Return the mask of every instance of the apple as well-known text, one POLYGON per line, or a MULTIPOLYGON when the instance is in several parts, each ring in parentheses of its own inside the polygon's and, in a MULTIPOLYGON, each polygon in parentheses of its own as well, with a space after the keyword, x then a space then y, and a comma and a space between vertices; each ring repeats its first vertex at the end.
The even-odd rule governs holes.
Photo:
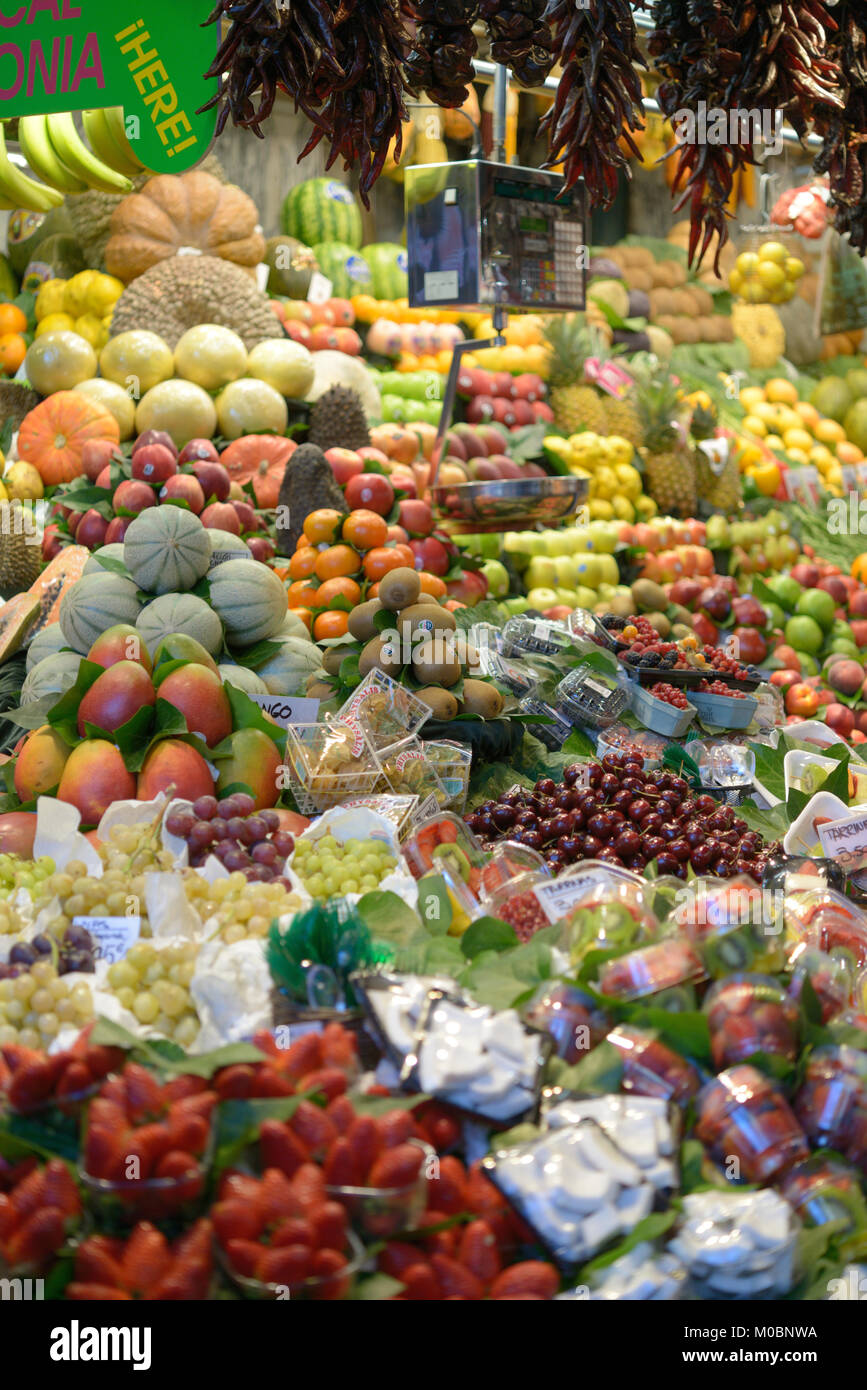
MULTIPOLYGON (((492 559, 487 561, 482 565, 480 573, 484 575, 488 584, 488 591, 491 596, 498 599, 504 597, 508 594, 510 585, 510 578, 505 566, 500 560, 492 559)), ((563 616, 567 616, 571 610, 567 608, 563 616)))
MULTIPOLYGON (((488 450, 489 454, 503 455, 507 452, 509 440, 506 432, 492 425, 482 425, 477 428, 476 433, 483 439, 488 450)), ((509 394, 500 392, 496 394, 509 394)))
POLYGON ((178 451, 170 434, 165 431, 157 430, 146 430, 138 436, 132 447, 133 455, 142 447, 158 444, 168 449, 176 459, 178 451))
POLYGON ((457 434, 463 443, 467 452, 467 458, 486 456, 489 452, 483 437, 469 423, 458 423, 454 428, 453 433, 457 434))
POLYGON ((472 606, 486 597, 488 593, 488 581, 485 575, 480 571, 464 570, 460 578, 447 582, 447 589, 450 599, 456 600, 468 606, 472 606))
POLYGON ((850 625, 855 643, 859 649, 867 648, 867 620, 861 619, 856 619, 850 623, 850 625))
MULTIPOLYGON (((381 467, 386 468, 390 465, 391 461, 388 455, 382 450, 371 445, 367 446, 363 446, 358 450, 349 452, 354 452, 363 460, 378 463, 381 467)), ((327 458, 331 451, 327 451, 326 456, 327 458)))
POLYGON ((109 523, 108 527, 105 534, 105 545, 121 542, 125 535, 134 518, 128 517, 115 516, 109 523))
POLYGON ((214 502, 205 507, 200 518, 204 526, 210 528, 221 529, 240 536, 241 528, 239 518, 234 506, 228 502, 214 502))
POLYGON ((167 479, 159 494, 161 502, 170 503, 177 501, 183 501, 194 514, 200 515, 205 506, 205 495, 199 480, 192 474, 179 473, 167 479))
POLYGON ((97 510, 92 508, 84 513, 76 530, 76 537, 77 543, 93 550, 103 545, 108 527, 108 522, 97 510))
POLYGON ((408 544, 410 539, 409 533, 403 526, 396 524, 392 524, 387 527, 386 543, 391 542, 399 544, 408 544))
POLYGON ((773 648, 773 654, 775 661, 779 662, 782 667, 788 669, 792 669, 800 671, 801 665, 800 659, 797 652, 791 646, 784 643, 780 643, 773 648))
POLYGON ((736 623, 754 628, 762 629, 767 626, 767 611, 759 601, 751 595, 744 595, 733 598, 732 603, 732 612, 736 623))
POLYGON ((412 470, 403 464, 392 468, 389 477, 394 490, 405 493, 408 498, 413 499, 417 498, 418 492, 416 477, 412 470))
POLYGON ((171 476, 178 472, 176 454, 162 443, 150 443, 136 447, 132 456, 132 477, 149 482, 164 482, 171 476))
POLYGON ((276 549, 274 544, 269 537, 259 535, 255 535, 250 537, 247 543, 249 549, 254 559, 265 563, 276 555, 276 549))
POLYGON ((573 608, 565 604, 556 604, 550 608, 543 610, 543 617, 548 620, 553 621, 563 621, 569 618, 573 608))
POLYGON ((750 665, 760 665, 765 659, 768 652, 768 645, 761 633, 754 627, 739 626, 734 629, 733 635, 737 645, 735 649, 738 654, 738 659, 750 665))
POLYGON ((135 479, 127 479, 120 483, 113 494, 112 505, 115 513, 119 514, 124 511, 137 515, 147 508, 156 505, 157 501, 153 488, 143 481, 135 479))
POLYGON ((725 590, 718 586, 713 586, 703 590, 699 600, 701 608, 708 617, 716 623, 725 622, 730 615, 732 607, 731 597, 725 590))
POLYGON ((669 598, 672 603, 682 606, 692 611, 695 607, 705 587, 700 580, 689 577, 684 577, 675 580, 671 585, 669 592, 669 598))
POLYGON ((198 459, 193 462, 193 475, 198 481, 201 486, 206 501, 213 499, 219 502, 225 501, 229 495, 231 484, 231 479, 227 469, 217 461, 213 461, 209 459, 198 459))
POLYGON ((432 509, 427 502, 416 499, 402 499, 398 505, 400 523, 411 537, 430 537, 434 524, 432 509))
POLYGON ((829 593, 838 605, 843 605, 847 603, 848 599, 848 590, 842 579, 839 575, 830 575, 820 579, 817 586, 819 589, 829 593))
POLYGON ((96 486, 108 490, 112 486, 110 465, 106 465, 96 479, 96 486))
POLYGON ((494 460, 487 457, 474 457, 468 461, 467 467, 470 477, 473 481, 499 481, 502 476, 499 466, 494 460))
POLYGON ((122 461, 123 456, 117 445, 110 440, 98 439, 88 439, 82 447, 82 471, 89 480, 95 482, 105 468, 114 460, 122 461))
POLYGON ((239 521, 242 532, 254 532, 262 529, 260 520, 251 504, 246 501, 233 500, 229 504, 234 509, 239 521))
POLYGON ((816 713, 819 707, 819 699, 815 690, 805 682, 801 681, 791 686, 785 695, 785 706, 787 714, 809 717, 816 713))
POLYGON ((206 461, 219 462, 219 454, 215 446, 210 440, 202 438, 194 438, 186 443, 178 455, 177 461, 179 465, 189 462, 206 461))
POLYGON ((848 605, 849 613, 852 617, 863 618, 867 618, 867 589, 861 589, 851 594, 848 605))
POLYGON ((355 451, 338 447, 333 447, 325 451, 325 457, 331 468, 337 483, 342 486, 346 485, 350 479, 364 472, 364 463, 359 453, 355 451))
POLYGON ((490 461, 496 462, 499 468, 501 478, 505 479, 520 478, 525 476, 524 469, 508 456, 504 455, 498 455, 490 461))
POLYGON ((770 683, 775 686, 784 691, 793 685, 801 681, 801 675, 800 671, 795 669, 784 668, 773 672, 770 678, 770 683))
POLYGON ((47 562, 54 558, 63 548, 57 523, 52 522, 45 527, 42 538, 41 551, 43 560, 47 562))
POLYGON ((429 536, 424 539, 415 539, 410 541, 410 546, 415 557, 415 568, 441 577, 445 575, 451 566, 451 558, 443 543, 433 536, 429 536))
POLYGON ((457 434, 455 430, 449 430, 446 434, 444 444, 445 453, 444 457, 450 457, 455 460, 466 463, 470 456, 466 445, 461 437, 457 434))
POLYGON ((361 473, 349 479, 345 489, 346 502, 350 509, 368 509, 386 517, 394 504, 394 489, 390 481, 381 474, 361 473))
POLYGON ((846 706, 835 702, 827 705, 824 711, 823 722, 831 729, 844 739, 849 737, 855 726, 855 717, 853 711, 846 706))
POLYGON ((449 455, 441 462, 436 478, 436 486, 458 486, 468 482, 468 474, 465 463, 449 455))
POLYGON ((704 645, 716 646, 718 638, 718 630, 716 626, 704 612, 697 612, 693 618, 693 629, 696 635, 704 645))
POLYGON ((284 323, 284 327, 287 334, 292 340, 300 343, 309 350, 312 344, 312 330, 307 324, 297 320, 289 320, 284 323))

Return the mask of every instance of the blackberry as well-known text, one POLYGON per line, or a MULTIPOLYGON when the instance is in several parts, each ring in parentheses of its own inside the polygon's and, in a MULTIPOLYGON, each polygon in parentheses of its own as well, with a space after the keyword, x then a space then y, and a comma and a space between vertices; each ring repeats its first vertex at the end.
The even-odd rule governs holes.
POLYGON ((642 655, 639 663, 641 667, 648 668, 654 668, 660 666, 662 659, 659 653, 655 652, 650 652, 642 655))
POLYGON ((635 666, 639 666, 641 662, 641 653, 636 653, 630 650, 624 655, 623 660, 628 664, 635 666))
POLYGON ((612 630, 622 631, 627 624, 627 619, 621 616, 611 614, 607 614, 603 617, 602 621, 607 629, 612 630))
POLYGON ((661 660, 660 665, 667 669, 675 668, 678 657, 676 653, 667 653, 661 660))

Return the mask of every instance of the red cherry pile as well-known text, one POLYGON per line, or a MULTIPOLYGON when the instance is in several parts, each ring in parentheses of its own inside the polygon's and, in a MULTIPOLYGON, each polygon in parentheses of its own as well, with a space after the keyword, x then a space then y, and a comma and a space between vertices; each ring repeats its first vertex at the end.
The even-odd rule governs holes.
POLYGON ((489 849, 501 837, 540 851, 555 875, 566 865, 584 859, 597 859, 641 873, 652 859, 660 872, 686 879, 689 871, 726 878, 743 873, 758 881, 776 846, 765 845, 762 836, 748 827, 731 806, 721 805, 707 794, 695 795, 683 778, 663 770, 646 772, 640 759, 608 751, 598 765, 571 764, 564 771, 562 784, 544 777, 530 789, 512 789, 464 816, 465 822, 489 849), (589 785, 578 785, 589 776, 589 785))
POLYGON ((281 877, 281 868, 294 847, 294 836, 280 828, 280 814, 270 809, 256 811, 255 799, 247 793, 235 793, 219 801, 211 795, 200 796, 189 808, 174 808, 166 819, 167 831, 186 841, 190 852, 190 862, 193 867, 202 866, 210 852, 231 872, 242 871, 250 882, 281 880, 287 888, 292 885, 281 877))
POLYGON ((658 682, 650 687, 649 693, 654 697, 676 708, 683 710, 688 707, 688 702, 684 692, 664 682, 658 682))
POLYGON ((701 692, 725 696, 730 698, 745 699, 745 694, 730 687, 723 682, 718 680, 710 682, 704 678, 700 683, 698 688, 701 692))
MULTIPOLYGON (((728 655, 721 648, 705 645, 702 649, 702 653, 708 663, 714 670, 725 673, 740 680, 750 679, 750 671, 735 658, 728 655)), ((727 686, 724 693, 731 693, 727 686)))

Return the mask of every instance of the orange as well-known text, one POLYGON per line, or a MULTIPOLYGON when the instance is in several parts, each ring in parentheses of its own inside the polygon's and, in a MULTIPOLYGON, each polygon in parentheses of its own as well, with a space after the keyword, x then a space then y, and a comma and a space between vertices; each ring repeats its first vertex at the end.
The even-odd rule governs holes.
POLYGON ((291 557, 288 568, 289 575, 292 580, 300 580, 309 578, 313 575, 316 561, 319 553, 315 547, 308 545, 300 549, 296 550, 291 557))
POLYGON ((20 334, 27 330, 27 318, 23 311, 17 305, 10 303, 0 303, 0 334, 4 335, 13 334, 20 334))
POLYGON ((309 584, 304 578, 291 583, 287 592, 288 606, 290 610, 300 607, 312 608, 318 606, 318 590, 317 586, 309 584))
POLYGON ((335 510, 326 508, 317 510, 308 514, 303 523, 303 533, 311 544, 325 543, 329 545, 337 538, 343 518, 342 514, 335 510))
POLYGON ((419 574, 421 592, 440 598, 445 597, 447 590, 446 584, 441 578, 426 571, 422 570, 419 574))
POLYGON ((315 548, 310 540, 302 532, 298 538, 294 548, 296 552, 306 548, 315 548))
POLYGON ((364 509, 358 509, 351 512, 344 522, 342 530, 342 539, 360 551, 365 551, 384 545, 387 538, 388 526, 384 518, 375 512, 364 509))
POLYGON ((322 581, 341 576, 353 575, 358 572, 361 566, 361 559, 357 552, 347 545, 338 544, 333 545, 318 553, 315 564, 314 573, 322 581))
POLYGON ((369 551, 364 558, 363 566, 366 577, 372 580, 379 581, 390 570, 401 567, 414 568, 414 558, 413 553, 408 546, 399 544, 393 547, 377 547, 369 551))
POLYGON ((366 597, 368 599, 372 599, 378 597, 379 589, 379 583, 373 583, 368 587, 366 597))
POLYGON ((0 366, 5 373, 12 376, 21 365, 25 357, 27 346, 23 337, 17 333, 3 333, 0 337, 0 366))
POLYGON ((466 607, 467 605, 455 599, 448 599, 444 606, 448 611, 453 612, 466 607))
POLYGON ((814 435, 817 441, 828 444, 836 444, 847 440, 844 428, 835 420, 823 418, 813 428, 814 435))
POLYGON ((359 584, 353 579, 344 576, 340 576, 328 580, 321 585, 317 591, 317 607, 325 608, 330 607, 336 597, 342 597, 353 605, 357 604, 361 597, 361 589, 359 584))
POLYGON ((293 614, 306 624, 308 631, 312 631, 312 613, 310 609, 302 606, 291 610, 293 614))
POLYGON ((316 640, 323 640, 342 636, 348 631, 348 613, 341 611, 322 612, 313 621, 313 635, 316 640))
POLYGON ((864 456, 859 447, 850 441, 846 440, 837 443, 836 448, 836 456, 838 461, 844 465, 853 465, 863 461, 864 456))

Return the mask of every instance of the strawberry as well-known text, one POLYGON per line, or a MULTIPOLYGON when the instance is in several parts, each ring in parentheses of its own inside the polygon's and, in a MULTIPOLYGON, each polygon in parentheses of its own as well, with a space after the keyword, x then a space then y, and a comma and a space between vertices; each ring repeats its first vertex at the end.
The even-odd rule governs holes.
POLYGON ((168 1122, 165 1127, 168 1138, 168 1147, 198 1155, 202 1154, 207 1146, 210 1133, 210 1122, 199 1114, 192 1114, 185 1112, 170 1111, 168 1122))
POLYGON ((468 1210, 480 1215, 486 1215, 493 1211, 508 1209, 508 1204, 500 1191, 489 1179, 480 1165, 480 1161, 475 1161, 466 1173, 466 1198, 468 1210))
POLYGON ((375 1123, 383 1148, 392 1148, 404 1143, 416 1134, 416 1125, 409 1110, 394 1109, 376 1118, 375 1123))
POLYGON ((295 1094, 295 1088, 291 1078, 278 1071, 274 1067, 262 1065, 259 1069, 256 1080, 254 1094, 255 1098, 283 1098, 295 1094))
POLYGON ((9 1069, 13 1074, 20 1069, 43 1061, 43 1054, 36 1050, 28 1048, 18 1043, 6 1043, 0 1047, 3 1057, 9 1069))
POLYGON ((346 1139, 361 1170, 365 1175, 369 1173, 371 1168, 383 1149, 383 1143, 375 1119, 370 1116, 357 1116, 346 1132, 346 1139))
POLYGON ((392 1098, 392 1092, 387 1086, 379 1084, 375 1084, 366 1088, 365 1094, 370 1097, 387 1098, 392 1098))
POLYGON ((336 1128, 325 1112, 317 1106, 306 1100, 302 1100, 289 1121, 289 1127, 294 1136, 303 1144, 309 1154, 319 1157, 324 1155, 338 1135, 336 1128))
POLYGON ((323 1173, 327 1184, 332 1187, 355 1187, 363 1185, 366 1177, 356 1160, 348 1141, 344 1138, 338 1138, 330 1147, 323 1166, 323 1173))
POLYGON ((107 1129, 118 1131, 128 1127, 128 1123, 125 1108, 116 1102, 100 1094, 91 1101, 88 1112, 88 1126, 101 1126, 107 1129))
POLYGON ((210 1260, 205 1258, 193 1259, 185 1258, 176 1261, 166 1276, 144 1296, 147 1301, 202 1301, 207 1299, 211 1280, 212 1268, 210 1260))
POLYGON ((20 1264, 38 1262, 57 1251, 63 1243, 65 1235, 63 1214, 59 1209, 43 1207, 31 1213, 9 1237, 5 1246, 6 1261, 13 1269, 20 1264))
POLYGON ((130 1133, 127 1149, 127 1161, 124 1177, 147 1179, 153 1174, 164 1154, 172 1147, 172 1137, 168 1126, 160 1121, 141 1126, 130 1133), (133 1170, 131 1159, 138 1159, 138 1171, 133 1170))
POLYGON ((441 1153, 448 1151, 459 1143, 462 1131, 459 1123, 454 1117, 446 1114, 438 1114, 420 1122, 428 1141, 441 1153))
POLYGON ((94 1076, 83 1062, 72 1061, 64 1070, 57 1083, 56 1094, 58 1098, 63 1098, 80 1095, 93 1085, 94 1076))
POLYGON ((7 1194, 3 1193, 0 1197, 0 1244, 18 1223, 19 1215, 11 1199, 7 1194))
POLYGON ((282 1054, 272 1033, 267 1030, 259 1030, 253 1037, 252 1041, 254 1046, 271 1058, 279 1058, 282 1054))
MULTIPOLYGON (((456 1257, 460 1230, 454 1226, 450 1226, 443 1230, 434 1232, 424 1240, 424 1249, 430 1253, 437 1252, 443 1254, 456 1257)), ((418 1220, 417 1227, 419 1231, 453 1220, 447 1214, 428 1209, 418 1220)))
POLYGON ((57 1207, 66 1217, 76 1215, 82 1210, 77 1186, 67 1165, 59 1159, 51 1159, 44 1169, 44 1203, 46 1207, 57 1207))
POLYGON ((279 1170, 268 1168, 257 1186, 256 1202, 264 1226, 269 1226, 288 1216, 305 1216, 304 1204, 297 1195, 293 1184, 279 1170))
POLYGON ((423 1254, 415 1244, 390 1239, 378 1256, 378 1268, 383 1272, 397 1279, 402 1279, 406 1270, 424 1260, 423 1254))
POLYGON ((468 1269, 484 1284, 489 1284, 500 1272, 500 1261, 495 1234, 484 1219, 478 1219, 468 1224, 461 1233, 457 1257, 458 1262, 468 1269))
POLYGON ((261 1246, 254 1277, 265 1283, 294 1287, 308 1277, 311 1267, 311 1252, 309 1247, 304 1245, 291 1245, 268 1249, 261 1246))
POLYGON ((122 1067, 125 1055, 122 1049, 110 1046, 89 1044, 84 1051, 82 1059, 88 1070, 94 1078, 100 1078, 122 1067))
POLYGON ((261 1123, 259 1135, 260 1152, 263 1166, 270 1168, 277 1168, 290 1179, 302 1164, 310 1158, 306 1148, 289 1128, 281 1121, 274 1119, 267 1119, 261 1123))
POLYGON ((126 1089, 123 1074, 109 1076, 100 1087, 99 1098, 111 1101, 120 1107, 123 1113, 125 1123, 127 1122, 126 1101, 126 1089))
POLYGON ((313 1253, 311 1264, 311 1276, 324 1281, 315 1292, 317 1299, 334 1300, 344 1297, 349 1288, 349 1276, 339 1277, 348 1262, 345 1255, 333 1249, 321 1249, 313 1253))
POLYGON ((257 1073, 255 1068, 248 1064, 239 1064, 221 1069, 215 1079, 215 1088, 221 1100, 250 1098, 254 1093, 254 1089, 257 1073))
POLYGON ((306 1033, 299 1038, 287 1049, 280 1054, 280 1070, 296 1082, 300 1077, 322 1066, 323 1062, 321 1036, 317 1033, 306 1033))
POLYGON ((10 1192, 18 1183, 38 1166, 38 1161, 35 1156, 31 1156, 15 1164, 11 1163, 0 1155, 0 1191, 10 1192))
POLYGON ((169 1109, 168 1120, 174 1120, 180 1115, 197 1115, 210 1122, 211 1115, 218 1098, 215 1091, 209 1090, 186 1096, 173 1102, 169 1109))
POLYGON ((298 1217, 287 1217, 272 1228, 270 1235, 271 1247, 299 1245, 313 1249, 317 1242, 313 1224, 309 1221, 298 1217))
POLYGON ((438 1162, 438 1172, 430 1178, 428 1186, 428 1206, 451 1215, 467 1211, 466 1174, 463 1165, 456 1157, 444 1156, 438 1162))
POLYGON ((326 1113, 341 1134, 345 1134, 356 1117, 355 1109, 350 1099, 346 1096, 339 1096, 326 1107, 326 1113))
POLYGON ((407 1301, 437 1301, 443 1298, 441 1287, 437 1276, 429 1263, 419 1260, 414 1264, 408 1267, 401 1276, 401 1281, 404 1285, 404 1291, 397 1297, 407 1301))
POLYGON ((543 1299, 552 1299, 560 1286, 560 1278, 553 1265, 542 1261, 526 1261, 511 1266, 502 1272, 494 1281, 490 1290, 490 1298, 495 1299, 533 1296, 543 1299))
POLYGON ((346 1073, 338 1067, 325 1067, 306 1074, 298 1083, 298 1091, 323 1093, 329 1101, 346 1092, 348 1084, 346 1073))
POLYGON ((255 1277, 255 1271, 264 1247, 257 1243, 249 1240, 232 1238, 228 1241, 225 1247, 227 1257, 232 1268, 235 1272, 245 1277, 255 1277))
POLYGON ((13 1205, 17 1213, 19 1221, 27 1217, 44 1205, 45 1181, 45 1170, 41 1168, 35 1168, 17 1185, 11 1195, 13 1205))
POLYGON ((175 1241, 173 1247, 173 1254, 176 1259, 189 1260, 204 1260, 209 1263, 212 1258, 212 1240, 213 1232, 211 1222, 206 1218, 200 1218, 175 1241))
POLYGON ((400 1144, 395 1147, 387 1149, 374 1163, 368 1175, 368 1185, 375 1188, 398 1189, 407 1187, 417 1178, 424 1159, 423 1151, 414 1144, 400 1144))
POLYGON ((322 1056, 324 1064, 339 1067, 349 1074, 354 1073, 358 1067, 357 1047, 355 1037, 338 1024, 328 1024, 322 1036, 322 1056))
POLYGON ((20 1067, 14 1073, 8 1091, 9 1105, 18 1110, 28 1110, 45 1101, 51 1094, 54 1086, 56 1068, 45 1058, 20 1067))
POLYGON ((302 1165, 293 1177, 291 1185, 294 1195, 300 1203, 305 1215, 309 1217, 311 1213, 324 1204, 327 1199, 325 1181, 322 1170, 317 1164, 308 1162, 302 1165))
POLYGON ((173 1078, 163 1085, 163 1096, 167 1105, 171 1106, 174 1102, 187 1099, 209 1090, 209 1083, 205 1078, 189 1074, 181 1074, 173 1078))
POLYGON ((127 1114, 134 1120, 140 1120, 147 1115, 159 1116, 164 1107, 164 1101, 160 1084, 155 1076, 142 1065, 128 1061, 123 1074, 127 1114))
POLYGON ((484 1287, 481 1281, 476 1275, 448 1256, 435 1253, 430 1256, 430 1263, 437 1276, 445 1298, 456 1295, 474 1301, 484 1299, 484 1287))
POLYGON ((131 1301, 132 1295, 116 1287, 104 1286, 97 1283, 90 1283, 70 1282, 63 1293, 65 1298, 74 1301, 131 1301))
POLYGON ((238 1198, 231 1198, 216 1202, 211 1209, 211 1217, 218 1240, 225 1247, 231 1239, 255 1240, 260 1234, 262 1229, 261 1218, 254 1206, 238 1198))
POLYGON ((128 1129, 117 1132, 92 1124, 88 1127, 84 1150, 84 1170, 91 1176, 101 1178, 114 1177, 126 1148, 128 1129))
POLYGON ((222 1175, 219 1190, 220 1199, 237 1198, 249 1202, 258 1200, 259 1190, 259 1181, 251 1176, 227 1168, 222 1175))
POLYGON ((75 1274, 78 1281, 87 1284, 100 1284, 119 1287, 121 1280, 121 1263, 116 1249, 109 1248, 114 1243, 101 1236, 94 1236, 84 1241, 77 1250, 75 1260, 75 1274))
POLYGON ((346 1229, 347 1221, 346 1212, 342 1205, 334 1201, 325 1201, 313 1214, 311 1221, 314 1237, 313 1243, 318 1247, 342 1252, 346 1245, 346 1229))
POLYGON ((199 1165, 195 1157, 186 1150, 172 1149, 163 1155, 158 1162, 154 1171, 154 1176, 160 1178, 182 1178, 188 1175, 196 1175, 199 1171, 199 1165))
POLYGON ((122 1285, 131 1291, 143 1291, 150 1288, 166 1275, 171 1265, 171 1254, 165 1236, 151 1223, 142 1221, 137 1224, 126 1243, 121 1267, 122 1285))

